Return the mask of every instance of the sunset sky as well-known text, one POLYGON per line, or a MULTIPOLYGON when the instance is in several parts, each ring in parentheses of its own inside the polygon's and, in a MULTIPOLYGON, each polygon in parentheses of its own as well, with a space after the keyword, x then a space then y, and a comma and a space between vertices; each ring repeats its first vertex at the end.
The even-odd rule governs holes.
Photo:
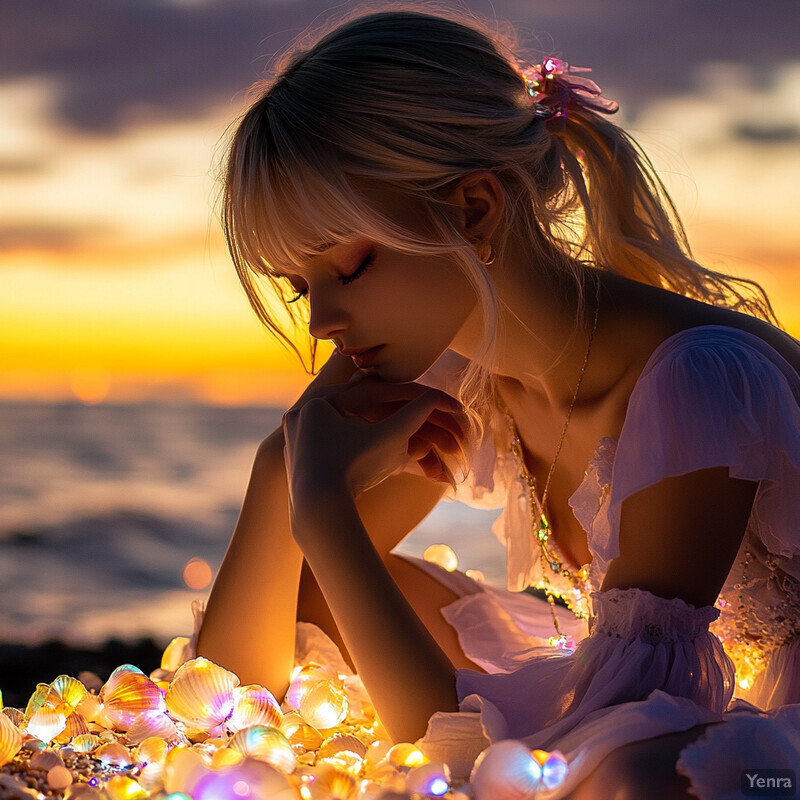
MULTIPOLYGON (((288 402, 307 379, 292 357, 259 328, 237 284, 215 218, 215 176, 227 127, 240 111, 246 87, 262 75, 270 57, 332 4, 303 0, 0 0, 0 398, 111 400, 194 398, 218 403, 288 402)), ((623 106, 619 118, 646 147, 682 212, 697 256, 707 265, 758 279, 770 291, 780 318, 791 333, 800 336, 800 287, 798 283, 800 170, 800 5, 794 0, 773 0, 759 5, 741 0, 604 0, 494 0, 494 15, 522 24, 524 41, 575 64, 592 66, 594 79, 623 106)), ((490 6, 475 1, 470 7, 487 14, 490 6)))

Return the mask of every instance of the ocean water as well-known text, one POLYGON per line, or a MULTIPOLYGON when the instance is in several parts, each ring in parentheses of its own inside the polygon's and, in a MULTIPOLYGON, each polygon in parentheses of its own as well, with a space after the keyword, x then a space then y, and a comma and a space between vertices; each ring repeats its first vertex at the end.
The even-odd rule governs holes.
MULTIPOLYGON (((191 631, 190 601, 205 598, 209 590, 191 591, 183 582, 183 568, 191 558, 203 558, 216 572, 234 527, 257 444, 280 423, 281 408, 224 408, 192 404, 97 405, 1 403, 0 408, 0 641, 32 643, 52 637, 76 644, 92 644, 111 637, 127 639, 150 635, 160 641, 191 631)), ((490 581, 502 583, 505 553, 489 529, 498 512, 472 509, 455 502, 441 502, 397 549, 419 555, 432 542, 447 542, 457 551, 461 569, 481 569, 490 581)))

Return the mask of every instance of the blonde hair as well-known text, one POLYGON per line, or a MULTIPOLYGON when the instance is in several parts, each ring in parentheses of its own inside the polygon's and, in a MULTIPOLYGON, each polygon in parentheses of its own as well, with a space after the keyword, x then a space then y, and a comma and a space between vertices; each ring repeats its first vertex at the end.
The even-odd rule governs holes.
MULTIPOLYGON (((481 415, 493 397, 492 375, 477 362, 490 363, 498 313, 487 271, 443 198, 456 182, 473 171, 490 170, 505 190, 507 215, 502 232, 519 231, 530 248, 533 264, 541 254, 577 283, 582 314, 584 282, 591 269, 601 268, 713 304, 733 308, 775 320, 768 300, 759 285, 701 267, 693 260, 674 206, 646 156, 627 134, 573 94, 561 129, 536 115, 511 40, 473 19, 469 24, 411 7, 364 14, 339 25, 311 45, 298 48, 278 63, 274 78, 254 85, 255 99, 236 126, 229 149, 223 184, 223 224, 229 249, 247 297, 259 319, 302 359, 296 336, 307 336, 312 372, 317 344, 307 333, 308 307, 305 300, 289 305, 290 287, 275 272, 298 266, 319 251, 321 243, 363 236, 408 253, 454 255, 478 294, 486 323, 483 344, 464 374, 459 397, 476 432, 482 430, 481 415), (409 230, 382 216, 357 190, 364 183, 387 187, 419 206, 425 218, 421 230, 409 230), (277 309, 268 305, 260 287, 265 281, 282 303, 277 309)), ((492 240, 499 255, 507 242, 501 235, 492 240)))

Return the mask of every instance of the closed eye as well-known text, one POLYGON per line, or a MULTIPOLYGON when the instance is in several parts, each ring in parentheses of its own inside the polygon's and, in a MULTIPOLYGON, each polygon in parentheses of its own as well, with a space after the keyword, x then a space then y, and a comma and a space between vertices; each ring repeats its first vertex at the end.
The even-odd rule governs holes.
POLYGON ((374 252, 370 252, 353 273, 345 276, 340 276, 339 280, 342 284, 346 285, 360 278, 372 265, 374 261, 374 252))

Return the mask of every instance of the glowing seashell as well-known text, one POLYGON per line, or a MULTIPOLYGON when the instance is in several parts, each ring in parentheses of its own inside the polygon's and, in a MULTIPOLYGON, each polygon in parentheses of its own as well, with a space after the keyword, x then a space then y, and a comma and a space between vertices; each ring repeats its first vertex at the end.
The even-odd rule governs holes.
POLYGON ((423 559, 428 562, 435 564, 450 572, 457 570, 458 566, 458 559, 456 554, 447 544, 432 544, 423 553, 423 559))
POLYGON ((47 706, 42 706, 30 716, 27 726, 27 733, 48 744, 66 728, 66 718, 63 713, 47 706))
POLYGON ((350 752, 362 759, 366 756, 367 750, 367 746, 357 737, 351 734, 337 733, 324 740, 318 750, 317 754, 319 758, 328 758, 343 752, 350 752))
POLYGON ((221 771, 209 773, 201 777, 193 787, 192 796, 195 800, 242 800, 242 798, 278 800, 297 800, 298 796, 297 791, 285 776, 269 765, 253 759, 246 759, 239 764, 221 771))
POLYGON ((59 675, 50 685, 50 691, 45 703, 54 707, 64 706, 60 710, 64 711, 66 715, 70 714, 81 704, 88 693, 85 687, 78 679, 65 675, 59 675))
POLYGON ((430 763, 410 769, 406 777, 406 790, 411 793, 427 797, 440 797, 449 792, 451 776, 448 767, 442 763, 430 763))
POLYGON ((470 777, 470 781, 477 800, 525 800, 541 785, 542 769, 527 747, 522 742, 514 740, 505 740, 493 744, 481 753, 476 760, 470 777))
POLYGON ((422 751, 413 744, 401 742, 390 748, 386 755, 386 760, 394 766, 403 767, 414 767, 423 765, 429 761, 422 751))
POLYGON ((299 709, 302 699, 312 686, 319 682, 329 680, 335 680, 336 676, 333 672, 323 667, 313 663, 309 663, 302 667, 293 677, 285 696, 285 702, 292 709, 299 709))
POLYGON ((330 765, 322 765, 315 770, 315 776, 313 782, 308 787, 307 797, 311 800, 355 800, 359 792, 358 780, 350 773, 330 765))
POLYGON ((391 741, 384 739, 378 739, 371 742, 367 750, 365 757, 366 766, 371 767, 377 764, 384 759, 389 751, 393 746, 391 741))
POLYGON ((32 756, 29 762, 31 768, 47 771, 56 766, 64 766, 64 762, 60 756, 55 750, 40 750, 32 756))
POLYGON ((44 705, 46 700, 50 693, 50 688, 49 684, 39 683, 30 698, 26 707, 25 714, 25 719, 30 719, 35 712, 44 705))
POLYGON ((157 736, 152 736, 142 740, 134 752, 134 757, 137 763, 143 767, 152 763, 159 763, 163 762, 169 749, 167 743, 161 738, 157 736))
POLYGON ((73 780, 72 773, 63 764, 52 767, 47 774, 47 782, 49 787, 58 791, 63 791, 72 784, 73 780))
POLYGON ((108 796, 110 800, 145 800, 150 795, 139 783, 131 778, 120 775, 115 775, 108 780, 104 786, 105 792, 108 796))
POLYGON ((0 714, 0 766, 10 762, 22 747, 22 735, 20 731, 5 714, 0 714))
POLYGON ((189 637, 174 637, 166 647, 162 655, 160 667, 165 673, 174 673, 186 660, 185 655, 190 643, 189 637))
POLYGON ((25 718, 23 712, 16 708, 10 707, 6 707, 1 710, 3 714, 16 728, 21 728, 25 726, 25 718))
POLYGON ((93 722, 99 718, 103 710, 103 706, 98 696, 90 693, 88 693, 77 707, 76 711, 82 715, 87 722, 93 722))
POLYGON ((177 728, 174 721, 163 711, 146 711, 139 714, 128 729, 126 736, 128 743, 136 745, 151 737, 159 737, 169 744, 175 744, 185 739, 177 728))
POLYGON ((94 752, 93 756, 106 766, 112 766, 125 767, 130 766, 134 763, 130 752, 127 747, 118 742, 111 742, 102 745, 94 752))
POLYGON ((234 707, 233 689, 240 683, 236 675, 206 659, 201 657, 187 662, 177 670, 166 694, 166 707, 172 717, 184 723, 190 731, 207 730, 214 728, 230 717, 234 707))
POLYGON ((255 726, 239 732, 231 739, 230 748, 269 764, 285 774, 290 774, 295 770, 297 761, 295 753, 289 741, 278 729, 265 726, 255 726))
POLYGON ((307 751, 316 751, 318 747, 323 743, 324 738, 321 733, 312 726, 307 724, 297 712, 289 712, 281 721, 280 731, 287 736, 292 745, 296 745, 301 747, 307 751))
POLYGON ((131 665, 122 665, 113 671, 100 693, 100 699, 103 704, 103 711, 116 729, 127 730, 139 714, 149 710, 164 711, 165 707, 163 695, 157 686, 139 669, 131 665))
POLYGON ((85 734, 81 734, 73 739, 71 745, 74 751, 79 752, 90 752, 101 744, 100 738, 94 734, 89 733, 85 734))
POLYGON ((139 783, 146 789, 155 793, 159 789, 163 788, 163 763, 153 762, 142 767, 137 778, 139 783))
POLYGON ((73 712, 67 717, 64 731, 53 740, 61 745, 72 740, 77 736, 88 733, 89 729, 86 721, 79 712, 73 712))
POLYGON ((233 733, 255 725, 263 725, 271 727, 278 727, 282 717, 280 706, 275 697, 266 689, 258 685, 250 685, 242 687, 233 688, 234 706, 231 717, 227 720, 226 725, 233 733))
POLYGON ((246 757, 241 752, 225 747, 217 750, 212 757, 211 762, 211 767, 215 770, 219 770, 225 767, 240 763, 246 757))
POLYGON ((303 695, 300 702, 299 712, 305 721, 310 725, 319 729, 333 728, 339 724, 346 718, 349 706, 346 694, 342 688, 331 680, 326 680, 313 684, 303 695))

